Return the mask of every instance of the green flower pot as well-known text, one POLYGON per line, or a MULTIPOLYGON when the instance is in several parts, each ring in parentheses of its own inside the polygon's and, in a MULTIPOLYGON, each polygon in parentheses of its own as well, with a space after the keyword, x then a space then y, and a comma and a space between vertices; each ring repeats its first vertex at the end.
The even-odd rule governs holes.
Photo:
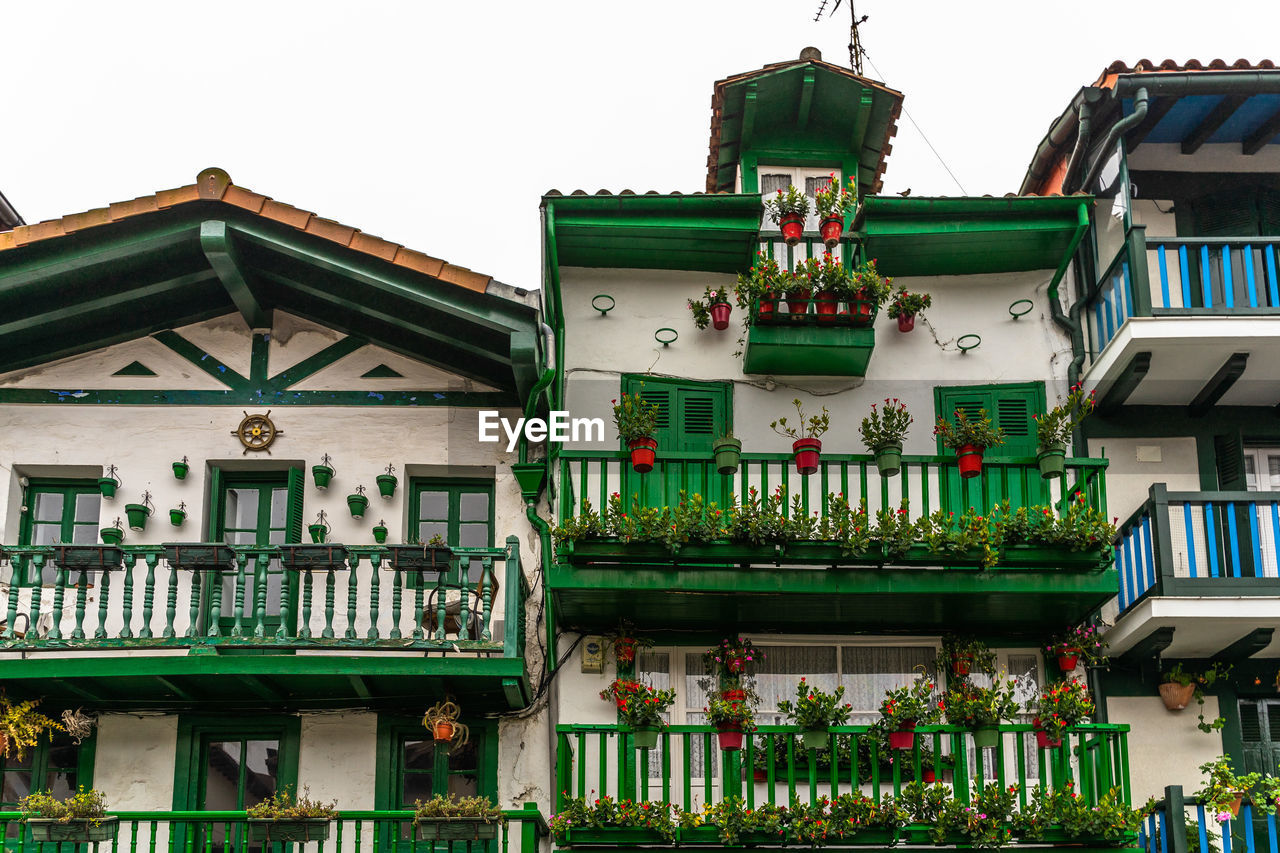
POLYGON ((109 527, 100 529, 100 535, 104 544, 113 545, 118 545, 123 541, 124 533, 122 529, 118 527, 109 527))
POLYGON ((875 450, 875 462, 881 477, 893 477, 900 473, 901 467, 902 446, 900 443, 884 445, 875 450))
POLYGON ((176 509, 172 509, 169 511, 171 524, 176 527, 180 527, 184 522, 186 517, 186 513, 184 510, 176 509))
POLYGON ((368 505, 368 500, 367 496, 357 493, 348 495, 347 500, 350 512, 353 518, 359 519, 363 517, 368 505))
POLYGON ((376 480, 380 495, 385 499, 391 498, 394 494, 398 483, 398 479, 395 475, 389 474, 381 474, 376 477, 376 480))
POLYGON ((313 478, 316 488, 320 490, 327 489, 334 473, 334 468, 324 465, 317 465, 312 467, 313 478))
POLYGON ((376 544, 383 544, 386 542, 388 535, 388 528, 383 525, 377 525, 372 528, 372 533, 376 544))
POLYGON ((717 440, 713 445, 714 458, 718 472, 723 475, 730 475, 736 473, 739 467, 741 452, 741 439, 727 437, 717 440))
POLYGON ((324 544, 328 532, 325 524, 309 524, 308 531, 312 542, 316 544, 324 544))
POLYGON ((657 726, 645 726, 633 728, 633 737, 634 743, 637 749, 651 749, 656 748, 658 741, 660 730, 657 726))
POLYGON ((997 726, 982 726, 972 730, 973 740, 976 748, 993 748, 997 746, 999 742, 1000 736, 999 730, 997 726))
POLYGON ((818 750, 825 749, 829 744, 829 732, 826 730, 810 730, 802 732, 802 740, 806 750, 818 750))
POLYGON ((172 466, 175 478, 179 480, 184 480, 188 474, 189 468, 189 464, 185 462, 173 462, 172 466))
POLYGON ((140 531, 145 530, 147 520, 151 514, 151 509, 145 505, 141 504, 126 504, 125 510, 128 518, 128 524, 131 530, 140 531))
POLYGON ((1040 448, 1037 457, 1040 473, 1043 479, 1051 479, 1063 476, 1065 468, 1065 445, 1058 444, 1045 448, 1040 448))
POLYGON ((109 499, 115 496, 118 484, 115 479, 108 477, 98 478, 98 487, 102 496, 109 499))

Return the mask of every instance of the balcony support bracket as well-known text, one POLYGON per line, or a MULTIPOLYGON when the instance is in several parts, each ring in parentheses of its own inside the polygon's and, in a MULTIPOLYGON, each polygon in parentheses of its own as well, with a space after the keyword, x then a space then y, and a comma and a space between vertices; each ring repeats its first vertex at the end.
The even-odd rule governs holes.
POLYGON ((1229 390, 1245 371, 1249 357, 1249 353, 1234 353, 1201 390, 1188 406, 1188 416, 1193 417, 1200 417, 1206 414, 1229 390))
POLYGON ((1251 657, 1271 644, 1275 628, 1260 628, 1254 630, 1211 657, 1217 660, 1232 663, 1239 663, 1251 657))
POLYGON ((1149 350, 1135 353, 1116 379, 1106 384, 1100 395, 1097 407, 1099 414, 1108 415, 1118 410, 1138 386, 1150 369, 1152 354, 1149 350))
POLYGON ((1127 664, 1141 666, 1159 658, 1166 649, 1172 644, 1175 630, 1173 627, 1163 627, 1155 630, 1119 656, 1119 660, 1127 664))

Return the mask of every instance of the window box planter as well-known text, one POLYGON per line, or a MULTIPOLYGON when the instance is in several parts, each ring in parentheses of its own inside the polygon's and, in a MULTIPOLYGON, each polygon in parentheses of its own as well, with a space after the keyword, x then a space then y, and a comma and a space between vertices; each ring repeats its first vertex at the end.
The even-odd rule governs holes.
POLYGON ((777 545, 752 545, 745 543, 716 542, 684 545, 674 553, 661 543, 625 543, 615 539, 592 539, 560 545, 560 555, 575 563, 611 563, 668 564, 678 560, 683 563, 744 564, 776 564, 779 552, 777 545))
MULTIPOLYGON (((602 846, 669 845, 656 830, 629 827, 608 827, 595 829, 573 829, 568 831, 566 842, 569 846, 602 846)), ((699 827, 694 830, 677 830, 682 841, 685 833, 706 829, 706 827, 699 827)), ((718 842, 718 830, 711 828, 715 834, 712 840, 718 842)))
MULTIPOLYGON (((677 829, 677 837, 679 845, 713 845, 719 847, 725 846, 721 839, 721 832, 719 827, 715 825, 704 825, 696 827, 677 829)), ((783 835, 758 832, 745 832, 740 835, 738 846, 765 847, 780 847, 787 841, 783 835)))
POLYGON ((103 570, 123 570, 123 550, 119 547, 109 545, 54 545, 55 560, 58 566, 67 569, 103 570))
POLYGON ((388 545, 389 568, 393 570, 412 571, 443 571, 449 568, 453 553, 451 548, 420 545, 402 545, 388 545))
POLYGON ((342 544, 280 544, 281 565, 288 569, 293 570, 332 569, 336 570, 345 569, 346 549, 342 544))
POLYGON ((165 543, 163 546, 166 559, 170 565, 176 568, 194 571, 208 571, 231 570, 234 562, 234 552, 231 547, 222 543, 165 543))
POLYGON ((305 842, 326 840, 329 836, 331 820, 325 818, 316 818, 312 819, 281 820, 259 819, 248 819, 249 835, 251 841, 282 842, 305 842))
POLYGON ((419 818, 415 820, 415 836, 421 840, 490 840, 498 838, 499 821, 487 821, 482 818, 462 817, 450 818, 419 818))
POLYGON ((38 842, 98 842, 112 839, 115 835, 118 823, 118 817, 104 817, 93 819, 77 819, 65 822, 54 818, 32 818, 25 819, 26 824, 30 829, 33 839, 38 842))
POLYGON ((867 315, 865 326, 858 327, 848 324, 853 315, 837 314, 834 322, 817 325, 818 316, 806 317, 798 322, 764 322, 763 314, 748 328, 743 357, 744 373, 789 376, 805 375, 865 377, 875 344, 875 333, 870 324, 873 315, 867 315))

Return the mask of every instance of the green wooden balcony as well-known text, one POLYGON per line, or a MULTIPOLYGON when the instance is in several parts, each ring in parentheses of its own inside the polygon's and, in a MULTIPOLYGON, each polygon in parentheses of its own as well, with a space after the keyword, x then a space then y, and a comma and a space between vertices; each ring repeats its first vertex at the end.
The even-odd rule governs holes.
MULTIPOLYGON (((1002 788, 1018 784, 1017 807, 1026 810, 1034 788, 1063 791, 1069 786, 1092 805, 1115 788, 1122 802, 1131 803, 1127 725, 1086 724, 1067 730, 1060 746, 1040 749, 1030 724, 1002 724, 995 748, 975 749, 971 733, 955 726, 920 726, 910 750, 891 750, 883 734, 866 725, 832 727, 824 750, 804 749, 797 726, 763 725, 743 742, 742 751, 720 751, 713 727, 705 725, 673 725, 661 733, 655 749, 636 749, 630 730, 617 725, 558 725, 556 731, 556 813, 562 812, 571 799, 581 797, 673 804, 685 812, 699 812, 706 806, 741 798, 746 809, 769 805, 816 804, 821 798, 860 792, 878 801, 886 795, 900 801, 907 786, 915 780, 943 783, 949 795, 968 803, 974 787, 995 781, 1002 788)), ((663 843, 654 834, 613 826, 569 831, 561 846, 628 846, 663 843)), ((894 844, 932 844, 923 825, 911 824, 897 831, 880 830, 852 843, 884 848, 894 844)), ((677 831, 679 845, 720 844, 716 827, 701 826, 677 831)), ((1056 837, 1051 826, 1042 844, 1056 837)), ((781 846, 761 840, 758 846, 781 846)), ((1071 842, 1091 846, 1085 838, 1071 842)), ((962 837, 954 846, 966 846, 962 837)))
POLYGON ((0 657, 0 673, 10 690, 124 708, 132 703, 234 701, 319 707, 357 698, 372 704, 419 689, 419 698, 442 692, 445 679, 457 681, 455 692, 478 702, 520 707, 525 702, 525 602, 530 590, 521 568, 518 539, 510 537, 503 549, 455 549, 448 563, 425 565, 411 553, 396 560, 396 546, 310 546, 304 555, 288 554, 289 546, 224 546, 217 543, 180 543, 175 546, 60 546, 3 549, 8 575, 0 589, 4 615, 0 649, 30 654, 0 657), (237 676, 212 686, 204 677, 213 673, 237 676))
POLYGON ((534 803, 528 803, 521 809, 503 811, 504 820, 480 831, 481 839, 441 834, 437 840, 437 823, 415 822, 413 810, 341 810, 336 819, 325 826, 326 838, 309 841, 260 840, 252 829, 244 811, 110 811, 101 826, 106 839, 89 844, 35 841, 30 827, 22 823, 19 812, 0 812, 6 849, 22 853, 57 853, 89 849, 125 853, 263 853, 310 850, 322 853, 390 853, 394 851, 413 851, 417 853, 536 853, 547 834, 547 823, 534 803))
MULTIPOLYGON (((887 555, 876 542, 859 554, 844 554, 839 544, 814 539, 756 544, 723 540, 679 545, 598 538, 562 543, 548 580, 560 625, 585 630, 604 630, 625 618, 660 628, 709 631, 732 630, 958 630, 965 626, 1034 637, 1044 626, 1079 619, 1117 593, 1111 548, 1104 543, 1087 550, 1029 544, 1003 546, 996 565, 984 567, 984 555, 977 549, 940 555, 918 540, 901 554, 887 555)), ((871 456, 824 453, 817 474, 798 476, 790 455, 749 453, 735 475, 719 475, 711 458, 695 453, 662 453, 652 473, 633 473, 623 452, 569 451, 560 454, 559 518, 563 523, 589 501, 598 511, 614 493, 633 497, 644 507, 676 507, 684 495, 698 494, 721 507, 781 488, 789 500, 799 498, 802 513, 825 518, 827 493, 841 493, 855 506, 865 498, 869 514, 906 507, 906 517, 913 522, 938 510, 960 516, 971 507, 983 513, 1007 500, 1011 507, 1044 507, 1057 514, 1071 500, 1106 513, 1105 459, 1069 459, 1063 480, 1042 480, 1033 458, 989 458, 980 477, 961 479, 952 456, 905 456, 900 476, 880 478, 871 456)))

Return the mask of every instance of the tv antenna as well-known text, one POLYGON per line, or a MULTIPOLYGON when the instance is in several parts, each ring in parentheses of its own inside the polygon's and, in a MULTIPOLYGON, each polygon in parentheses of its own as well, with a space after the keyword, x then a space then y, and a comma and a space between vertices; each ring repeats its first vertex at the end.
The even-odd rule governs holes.
MULTIPOLYGON (((864 52, 861 44, 859 27, 868 20, 869 15, 858 16, 854 7, 854 0, 848 0, 848 7, 850 11, 851 18, 849 50, 850 66, 859 76, 863 76, 863 66, 862 61, 864 52)), ((844 0, 835 0, 829 13, 825 11, 829 0, 820 0, 814 21, 819 21, 825 12, 829 16, 834 15, 844 0)))

